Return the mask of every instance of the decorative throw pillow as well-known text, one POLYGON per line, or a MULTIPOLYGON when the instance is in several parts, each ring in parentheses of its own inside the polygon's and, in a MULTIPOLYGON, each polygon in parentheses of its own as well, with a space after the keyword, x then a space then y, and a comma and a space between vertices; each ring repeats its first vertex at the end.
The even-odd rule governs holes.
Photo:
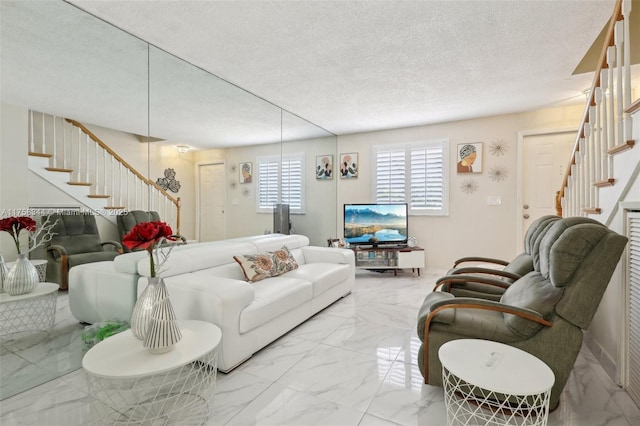
POLYGON ((269 277, 277 276, 297 268, 299 266, 285 245, 281 249, 271 252, 260 253, 253 255, 242 255, 233 257, 235 261, 239 264, 243 272, 245 279, 249 282, 256 282, 269 277))

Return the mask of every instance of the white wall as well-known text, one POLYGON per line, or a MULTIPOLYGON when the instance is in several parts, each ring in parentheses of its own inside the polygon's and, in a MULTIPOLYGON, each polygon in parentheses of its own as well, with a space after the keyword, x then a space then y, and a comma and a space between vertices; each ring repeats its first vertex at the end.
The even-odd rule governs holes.
MULTIPOLYGON (((26 108, 0 103, 0 217, 23 215, 14 209, 28 209, 28 204, 28 152, 28 112, 26 108)), ((15 245, 8 233, 0 231, 0 251, 7 261, 15 260, 17 256, 15 245)))
POLYGON ((410 216, 409 221, 409 234, 416 237, 419 245, 426 249, 426 267, 446 271, 456 258, 472 255, 480 255, 504 259, 511 259, 524 248, 516 246, 518 216, 520 209, 516 206, 517 186, 517 133, 524 131, 565 128, 578 125, 583 111, 582 105, 523 113, 384 131, 338 136, 338 153, 355 152, 359 154, 359 174, 357 179, 338 180, 338 232, 342 232, 342 207, 344 203, 368 203, 374 201, 371 187, 372 165, 372 146, 382 144, 404 143, 447 138, 450 145, 449 215, 445 217, 431 216, 410 216), (456 152, 457 144, 483 142, 484 153, 483 170, 482 174, 456 174, 456 152), (508 173, 507 178, 499 182, 492 181, 489 177, 489 170, 496 166, 504 167, 508 173), (507 150, 503 156, 493 156, 490 152, 491 143, 504 140, 507 150), (474 179, 478 185, 478 190, 471 194, 464 193, 460 187, 466 179, 474 179), (500 206, 487 206, 487 196, 500 196, 503 202, 500 206))

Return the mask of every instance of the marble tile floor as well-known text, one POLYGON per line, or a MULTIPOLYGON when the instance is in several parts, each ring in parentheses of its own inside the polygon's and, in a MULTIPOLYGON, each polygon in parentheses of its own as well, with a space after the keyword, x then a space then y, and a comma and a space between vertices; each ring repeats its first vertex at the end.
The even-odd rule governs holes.
MULTIPOLYGON (((326 425, 335 426, 446 425, 443 389, 423 384, 416 360, 419 342, 415 332, 415 320, 419 306, 440 273, 423 271, 421 278, 406 271, 395 277, 391 274, 362 271, 358 273, 353 293, 318 314, 273 343, 229 374, 219 374, 214 409, 206 425, 326 425)), ((627 426, 640 424, 640 411, 627 394, 612 382, 586 346, 584 345, 562 397, 559 408, 549 415, 549 426, 627 426)), ((2 425, 77 425, 92 423, 86 379, 81 369, 0 402, 0 421, 2 425)))

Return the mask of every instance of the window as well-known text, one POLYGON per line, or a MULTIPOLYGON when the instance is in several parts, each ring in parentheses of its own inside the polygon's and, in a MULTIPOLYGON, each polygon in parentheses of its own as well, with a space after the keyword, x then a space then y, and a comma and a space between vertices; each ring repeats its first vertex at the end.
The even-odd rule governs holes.
POLYGON ((448 215, 448 140, 436 141, 373 147, 374 165, 374 195, 377 203, 390 203, 407 202, 409 207, 409 215, 448 215))
POLYGON ((257 187, 257 212, 269 213, 273 212, 274 205, 280 203, 289 204, 289 211, 293 214, 302 214, 305 212, 304 199, 304 153, 290 154, 279 156, 266 156, 257 158, 257 174, 258 178, 257 187))

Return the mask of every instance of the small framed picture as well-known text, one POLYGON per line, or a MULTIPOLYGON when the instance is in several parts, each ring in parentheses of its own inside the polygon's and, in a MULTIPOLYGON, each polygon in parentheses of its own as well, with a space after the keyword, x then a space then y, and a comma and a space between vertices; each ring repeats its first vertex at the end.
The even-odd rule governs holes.
POLYGON ((316 169, 315 171, 316 179, 321 180, 328 180, 333 179, 333 155, 321 155, 316 157, 316 169))
POLYGON ((344 179, 358 178, 358 171, 359 167, 358 160, 358 153, 345 153, 340 155, 340 178, 344 179))
POLYGON ((239 182, 240 184, 244 184, 251 183, 252 181, 252 163, 250 162, 242 162, 244 163, 239 163, 239 182))
POLYGON ((457 144, 457 173, 482 173, 483 153, 483 146, 482 142, 477 143, 457 144))

